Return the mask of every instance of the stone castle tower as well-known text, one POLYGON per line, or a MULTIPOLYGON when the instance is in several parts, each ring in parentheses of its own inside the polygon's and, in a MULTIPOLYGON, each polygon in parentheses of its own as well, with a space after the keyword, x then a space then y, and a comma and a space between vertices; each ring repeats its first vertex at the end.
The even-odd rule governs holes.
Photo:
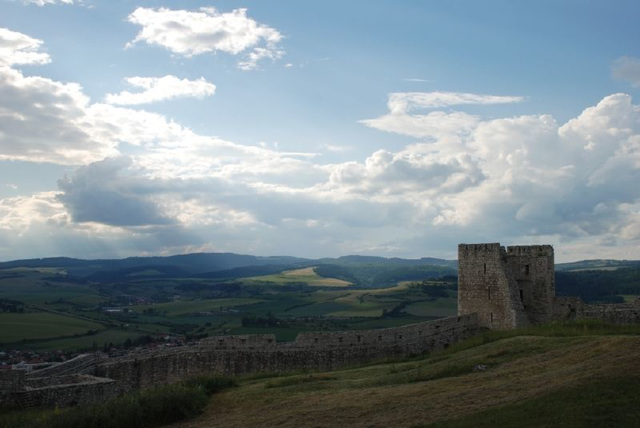
POLYGON ((550 245, 523 246, 511 246, 506 249, 498 243, 485 244, 459 244, 458 315, 477 313, 481 326, 493 329, 509 329, 547 322, 552 319, 555 294, 554 265, 554 251, 550 245))

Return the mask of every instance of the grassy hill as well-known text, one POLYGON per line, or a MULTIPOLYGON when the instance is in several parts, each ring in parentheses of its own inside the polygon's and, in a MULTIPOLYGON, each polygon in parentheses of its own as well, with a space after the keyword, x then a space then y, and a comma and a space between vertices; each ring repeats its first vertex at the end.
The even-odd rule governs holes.
POLYGON ((0 427, 72 427, 159 426, 181 420, 175 427, 344 427, 635 427, 640 425, 640 326, 612 326, 597 322, 558 323, 515 331, 491 332, 476 336, 442 351, 409 359, 385 361, 355 368, 323 373, 256 374, 234 379, 214 376, 200 376, 177 384, 138 391, 100 403, 63 409, 0 410, 0 427))
POLYGON ((241 386, 214 396, 204 414, 178 427, 237 426, 323 427, 328 426, 390 426, 397 427, 452 426, 474 427, 481 426, 640 426, 640 327, 606 329, 600 324, 586 323, 567 327, 562 326, 546 327, 517 332, 492 333, 472 339, 446 351, 422 358, 325 373, 303 374, 266 378, 247 378, 241 381, 241 386), (485 370, 473 370, 478 365, 486 366, 485 370))

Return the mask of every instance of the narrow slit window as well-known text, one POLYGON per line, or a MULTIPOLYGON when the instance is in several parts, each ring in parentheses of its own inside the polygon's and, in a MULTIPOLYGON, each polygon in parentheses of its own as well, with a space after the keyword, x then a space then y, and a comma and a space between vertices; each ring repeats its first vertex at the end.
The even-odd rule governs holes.
POLYGON ((525 275, 529 275, 530 271, 530 265, 525 265, 525 275))
POLYGON ((493 314, 491 311, 490 316, 490 322, 493 323, 493 314))
POLYGON ((484 272, 486 275, 487 271, 487 267, 485 262, 484 264, 484 272))
POLYGON ((523 290, 521 289, 519 290, 521 302, 522 301, 524 300, 523 290))
POLYGON ((491 287, 488 287, 488 299, 491 300, 491 287))

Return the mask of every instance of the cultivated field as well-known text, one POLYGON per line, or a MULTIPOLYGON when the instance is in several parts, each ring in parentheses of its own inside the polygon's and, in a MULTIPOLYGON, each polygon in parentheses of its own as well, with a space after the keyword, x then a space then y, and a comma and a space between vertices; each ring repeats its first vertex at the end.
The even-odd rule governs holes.
POLYGON ((246 278, 250 280, 256 280, 278 284, 285 284, 303 282, 310 286, 323 287, 347 287, 353 284, 339 279, 322 277, 316 274, 314 267, 309 267, 307 268, 285 271, 279 274, 256 277, 246 278))

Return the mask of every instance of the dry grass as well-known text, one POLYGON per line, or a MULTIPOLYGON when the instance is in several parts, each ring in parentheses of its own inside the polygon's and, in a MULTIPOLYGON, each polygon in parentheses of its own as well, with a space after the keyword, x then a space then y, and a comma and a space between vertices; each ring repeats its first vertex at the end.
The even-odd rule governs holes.
POLYGON ((315 267, 309 267, 300 269, 285 271, 279 274, 270 275, 248 278, 249 279, 285 284, 292 282, 306 282, 309 286, 330 287, 347 287, 353 284, 352 283, 342 280, 334 278, 327 278, 317 275, 315 271, 315 267))
POLYGON ((411 426, 445 420, 512 403, 522 402, 566 387, 640 372, 640 336, 536 337, 531 336, 506 339, 454 353, 438 355, 422 360, 372 366, 357 369, 338 371, 320 376, 299 375, 277 378, 281 386, 277 388, 266 386, 275 379, 245 381, 241 387, 215 396, 204 414, 195 420, 179 425, 185 427, 221 426, 226 427, 313 427, 342 426, 365 427, 411 426), (485 364, 489 368, 481 373, 470 370, 476 364, 485 364))

